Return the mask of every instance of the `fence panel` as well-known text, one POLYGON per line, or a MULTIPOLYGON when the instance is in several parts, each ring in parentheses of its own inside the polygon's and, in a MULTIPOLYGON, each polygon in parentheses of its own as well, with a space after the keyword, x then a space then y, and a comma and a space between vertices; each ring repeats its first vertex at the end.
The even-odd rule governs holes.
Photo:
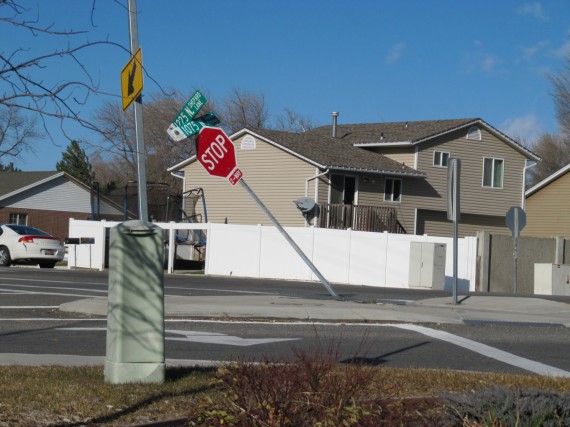
MULTIPOLYGON (((309 227, 285 229, 328 281, 360 285, 409 288, 409 273, 410 243, 414 241, 429 241, 446 243, 445 289, 451 290, 453 263, 452 238, 367 232, 348 230, 334 230, 309 227)), ((219 224, 156 223, 165 230, 165 235, 173 236, 176 230, 193 229, 207 230, 206 274, 214 275, 315 281, 316 277, 278 231, 273 227, 219 224)), ((95 237, 95 244, 88 248, 79 248, 75 255, 71 250, 69 266, 102 269, 105 247, 105 230, 119 223, 114 222, 80 221, 71 220, 69 237, 95 237)), ((459 239, 458 278, 461 291, 475 290, 477 238, 472 237, 459 239)), ((173 258, 169 255, 168 271, 172 272, 173 258)))

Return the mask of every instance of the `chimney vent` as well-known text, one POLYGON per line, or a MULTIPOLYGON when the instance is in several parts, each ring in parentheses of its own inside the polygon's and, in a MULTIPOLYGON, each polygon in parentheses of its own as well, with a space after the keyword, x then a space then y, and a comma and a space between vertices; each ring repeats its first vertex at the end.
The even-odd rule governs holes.
POLYGON ((337 112, 332 112, 332 137, 335 138, 336 138, 337 134, 337 119, 339 115, 339 113, 337 112))

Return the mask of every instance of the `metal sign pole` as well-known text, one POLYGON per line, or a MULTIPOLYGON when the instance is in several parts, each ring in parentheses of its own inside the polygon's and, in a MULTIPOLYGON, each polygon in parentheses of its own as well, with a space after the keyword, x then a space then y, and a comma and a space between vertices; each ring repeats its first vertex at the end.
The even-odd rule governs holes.
MULTIPOLYGON (((139 218, 143 221, 149 221, 148 213, 147 194, 146 169, 145 149, 143 129, 142 95, 134 102, 135 124, 135 129, 137 156, 137 169, 138 177, 137 181, 138 189, 138 202, 139 218)), ((128 0, 129 18, 129 28, 131 53, 135 52, 139 49, 138 36, 137 17, 136 4, 136 0, 128 0)))
POLYGON ((513 242, 513 283, 514 293, 516 294, 518 290, 518 273, 517 269, 518 259, 518 239, 520 235, 520 231, 525 227, 526 223, 526 215, 523 209, 519 207, 515 206, 509 209, 506 214, 506 224, 512 232, 513 242))
POLYGON ((308 258, 301 249, 294 241, 279 223, 277 220, 266 207, 253 191, 242 178, 239 182, 245 190, 254 200, 268 217, 274 225, 293 248, 319 279, 330 295, 338 299, 338 296, 330 284, 319 271, 316 267, 308 258))
POLYGON ((513 232, 513 278, 514 294, 517 295, 517 267, 518 261, 517 263, 518 253, 518 240, 519 220, 518 211, 515 211, 514 218, 514 226, 515 232, 513 232))
POLYGON ((447 219, 453 221, 453 274, 452 297, 452 304, 456 305, 458 301, 457 295, 458 291, 458 225, 460 218, 460 170, 461 163, 460 159, 450 158, 448 161, 448 183, 447 188, 448 192, 447 199, 447 219))

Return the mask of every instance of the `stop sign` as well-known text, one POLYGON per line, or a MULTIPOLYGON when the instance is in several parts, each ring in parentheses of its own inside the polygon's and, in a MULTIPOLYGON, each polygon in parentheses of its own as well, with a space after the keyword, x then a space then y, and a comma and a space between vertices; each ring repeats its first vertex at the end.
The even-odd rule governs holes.
POLYGON ((204 127, 200 132, 197 138, 197 154, 198 160, 210 175, 226 178, 230 179, 231 184, 235 184, 241 177, 241 172, 237 167, 234 146, 232 142, 222 129, 214 127, 204 127), (239 178, 235 180, 238 174, 239 178))

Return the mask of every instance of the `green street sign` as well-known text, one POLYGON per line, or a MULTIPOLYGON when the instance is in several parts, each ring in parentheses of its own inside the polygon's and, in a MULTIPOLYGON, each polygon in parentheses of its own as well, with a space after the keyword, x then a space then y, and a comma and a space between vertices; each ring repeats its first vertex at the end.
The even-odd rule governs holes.
POLYGON ((212 111, 194 119, 194 121, 196 121, 208 126, 214 127, 220 123, 220 121, 217 116, 212 111))
POLYGON ((207 101, 203 94, 200 93, 200 91, 196 91, 179 113, 167 130, 167 132, 174 141, 180 141, 199 132, 204 125, 200 123, 192 121, 194 117, 206 103, 207 101))

